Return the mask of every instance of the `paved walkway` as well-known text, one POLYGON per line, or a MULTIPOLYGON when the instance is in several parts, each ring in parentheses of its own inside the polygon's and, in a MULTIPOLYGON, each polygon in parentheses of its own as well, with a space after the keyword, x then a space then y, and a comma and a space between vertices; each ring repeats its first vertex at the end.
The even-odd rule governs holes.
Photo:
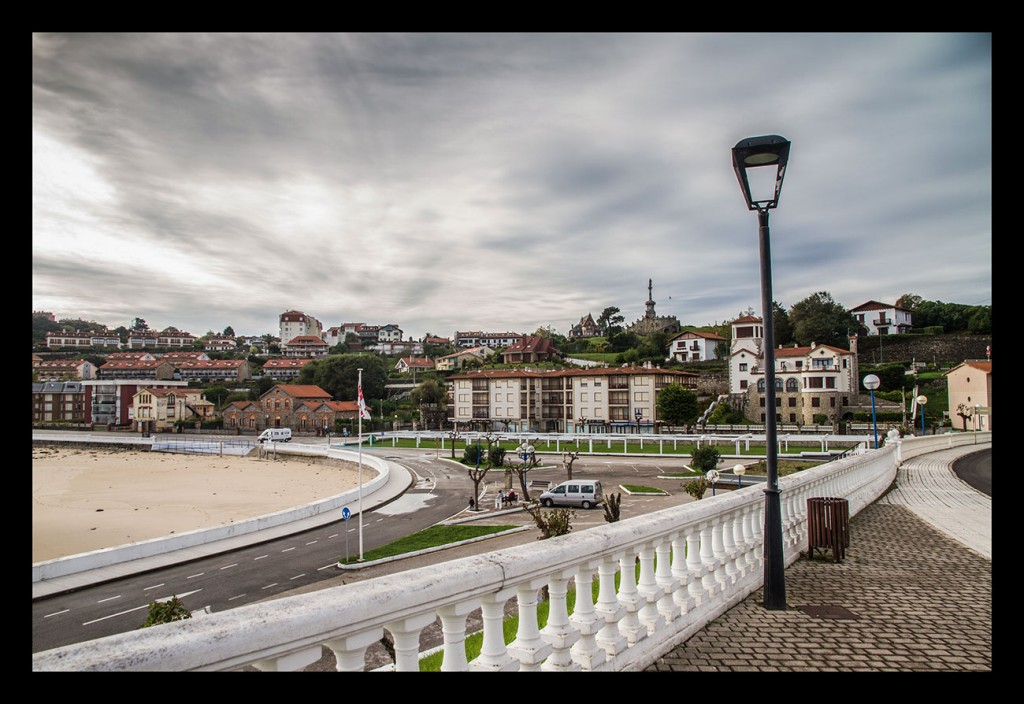
POLYGON ((763 590, 757 591, 648 667, 646 672, 679 671, 732 672, 755 671, 912 672, 992 671, 991 499, 958 479, 950 469, 953 460, 978 446, 930 454, 907 462, 898 471, 896 487, 850 520, 850 547, 843 562, 800 559, 785 570, 787 610, 770 611, 763 607, 763 590))

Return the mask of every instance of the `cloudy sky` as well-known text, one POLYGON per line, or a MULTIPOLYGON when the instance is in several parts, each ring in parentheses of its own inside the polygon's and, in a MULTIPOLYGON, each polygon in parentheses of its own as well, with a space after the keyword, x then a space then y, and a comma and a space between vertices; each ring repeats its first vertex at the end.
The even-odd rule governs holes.
POLYGON ((731 148, 744 137, 778 133, 793 143, 780 203, 770 216, 774 299, 787 308, 820 290, 847 308, 913 293, 925 299, 973 305, 991 304, 992 47, 990 34, 37 34, 33 36, 33 308, 119 327, 140 316, 156 329, 173 326, 197 335, 231 326, 238 335, 276 333, 281 312, 300 309, 329 327, 349 322, 400 325, 408 339, 467 330, 531 332, 549 326, 562 335, 584 315, 619 306, 628 324, 642 316, 651 278, 657 312, 696 326, 730 320, 749 307, 760 315, 760 270, 756 214, 745 207, 731 164, 731 148))

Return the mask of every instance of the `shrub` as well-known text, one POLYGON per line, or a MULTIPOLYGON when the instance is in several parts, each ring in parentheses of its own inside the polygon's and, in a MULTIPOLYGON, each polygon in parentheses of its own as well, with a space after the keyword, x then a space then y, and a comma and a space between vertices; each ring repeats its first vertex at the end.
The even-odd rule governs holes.
POLYGON ((610 523, 620 521, 620 515, 621 493, 609 494, 607 499, 603 504, 605 521, 610 523))
POLYGON ((154 601, 149 603, 149 608, 146 620, 140 628, 145 628, 161 624, 192 618, 191 612, 187 609, 177 597, 173 596, 172 598, 163 602, 154 601))
POLYGON ((472 444, 468 444, 465 449, 462 460, 463 464, 472 465, 482 464, 485 463, 485 446, 479 443, 472 444))
POLYGON ((683 489, 696 500, 701 500, 709 485, 709 483, 703 475, 694 479, 689 480, 683 483, 683 489))
POLYGON ((719 461, 721 454, 719 450, 715 447, 710 445, 705 445, 694 450, 691 456, 691 462, 690 466, 694 469, 704 473, 716 467, 719 461))
POLYGON ((541 532, 540 540, 567 534, 572 531, 571 519, 575 517, 575 512, 569 509, 555 509, 546 513, 538 506, 529 506, 525 509, 530 513, 541 532))

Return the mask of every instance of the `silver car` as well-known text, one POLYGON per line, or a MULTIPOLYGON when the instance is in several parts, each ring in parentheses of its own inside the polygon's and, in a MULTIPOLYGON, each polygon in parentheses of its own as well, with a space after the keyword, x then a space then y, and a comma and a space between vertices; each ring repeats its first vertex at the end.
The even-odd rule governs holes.
POLYGON ((574 480, 562 483, 542 493, 538 499, 542 506, 548 507, 559 506, 576 506, 589 509, 600 504, 603 499, 602 487, 600 481, 594 480, 574 480))

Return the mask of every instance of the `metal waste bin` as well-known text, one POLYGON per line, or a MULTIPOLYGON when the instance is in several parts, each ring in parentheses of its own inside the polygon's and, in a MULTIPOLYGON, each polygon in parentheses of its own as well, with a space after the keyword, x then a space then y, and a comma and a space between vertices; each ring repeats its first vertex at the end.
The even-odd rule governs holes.
POLYGON ((845 557, 845 549, 849 547, 849 509, 848 500, 834 497, 814 497, 807 500, 808 559, 813 559, 815 549, 832 551, 834 562, 841 562, 845 557))

